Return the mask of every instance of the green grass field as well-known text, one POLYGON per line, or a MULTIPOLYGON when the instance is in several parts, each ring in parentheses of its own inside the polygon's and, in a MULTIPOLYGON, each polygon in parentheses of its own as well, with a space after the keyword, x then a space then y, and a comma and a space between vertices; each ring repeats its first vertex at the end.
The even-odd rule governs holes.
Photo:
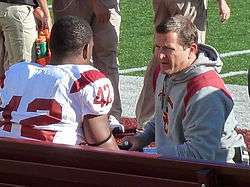
MULTIPOLYGON (((153 36, 153 21, 152 0, 138 0, 134 1, 128 0, 120 0, 121 15, 122 17, 121 31, 119 47, 119 56, 120 68, 121 70, 130 68, 146 66, 152 56, 153 36)), ((207 43, 217 48, 220 53, 224 53, 233 51, 250 50, 250 0, 228 0, 231 10, 231 16, 228 22, 221 24, 219 20, 216 0, 211 0, 209 3, 209 9, 208 13, 209 17, 208 24, 207 43)), ((225 73, 233 71, 244 71, 250 68, 250 54, 233 57, 228 57, 223 59, 224 65, 222 73, 225 73)), ((246 85, 247 81, 246 74, 237 76, 225 78, 225 83, 246 85)), ((143 76, 144 71, 127 74, 132 75, 143 76)))

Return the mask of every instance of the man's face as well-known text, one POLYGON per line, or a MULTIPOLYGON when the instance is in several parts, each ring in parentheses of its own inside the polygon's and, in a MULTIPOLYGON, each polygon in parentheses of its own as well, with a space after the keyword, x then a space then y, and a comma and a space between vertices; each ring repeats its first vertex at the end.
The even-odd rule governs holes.
POLYGON ((177 33, 173 32, 169 32, 167 33, 161 33, 163 34, 156 33, 155 42, 155 54, 161 67, 161 72, 164 73, 171 75, 181 71, 191 65, 188 59, 190 54, 190 48, 188 48, 184 49, 183 46, 180 45, 178 41, 178 37, 177 33))

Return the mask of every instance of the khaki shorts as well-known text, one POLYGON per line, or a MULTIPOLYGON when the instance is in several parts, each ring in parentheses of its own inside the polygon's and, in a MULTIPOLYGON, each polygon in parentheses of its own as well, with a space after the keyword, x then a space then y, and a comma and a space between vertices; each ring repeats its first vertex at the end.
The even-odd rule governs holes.
POLYGON ((33 7, 26 5, 18 5, 7 3, 0 2, 0 67, 0 71, 6 70, 11 65, 17 62, 22 60, 26 60, 30 61, 35 59, 35 52, 34 43, 37 37, 36 22, 33 13, 33 7))

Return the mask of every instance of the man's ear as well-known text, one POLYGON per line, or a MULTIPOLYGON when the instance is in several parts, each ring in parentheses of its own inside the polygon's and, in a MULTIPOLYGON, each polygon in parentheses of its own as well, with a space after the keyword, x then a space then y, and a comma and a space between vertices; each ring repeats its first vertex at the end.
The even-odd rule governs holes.
POLYGON ((190 49, 190 50, 189 54, 188 59, 194 59, 192 58, 196 59, 197 58, 198 50, 198 45, 196 43, 192 43, 189 49, 190 49))
POLYGON ((87 59, 88 55, 88 44, 86 44, 83 49, 83 58, 86 59, 87 59))
POLYGON ((198 45, 197 44, 193 42, 191 45, 190 50, 191 53, 197 55, 198 51, 198 45))

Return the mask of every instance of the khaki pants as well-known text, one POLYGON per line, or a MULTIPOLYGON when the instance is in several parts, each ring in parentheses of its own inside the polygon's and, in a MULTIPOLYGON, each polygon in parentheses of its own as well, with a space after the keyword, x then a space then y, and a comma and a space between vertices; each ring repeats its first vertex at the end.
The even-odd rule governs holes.
MULTIPOLYGON (((192 19, 196 26, 198 30, 198 43, 205 43, 205 37, 207 22, 207 0, 153 0, 153 6, 155 15, 154 22, 155 27, 168 18, 177 14, 180 14, 188 16, 192 19)), ((155 56, 153 56, 147 67, 147 69, 144 75, 144 82, 136 107, 136 118, 140 128, 143 128, 145 122, 146 122, 151 118, 154 113, 154 105, 155 105, 154 101, 153 82, 153 78, 156 67, 158 64, 157 60, 155 56)))
POLYGON ((11 65, 17 62, 22 60, 26 60, 30 61, 35 59, 35 50, 34 46, 37 35, 36 24, 35 19, 33 13, 33 7, 26 5, 18 5, 7 3, 0 2, 0 75, 3 75, 6 69, 11 65))
POLYGON ((121 103, 119 89, 118 59, 117 58, 117 48, 119 37, 119 31, 121 19, 119 12, 119 5, 117 0, 103 0, 104 4, 108 7, 111 13, 110 21, 106 24, 101 24, 96 21, 94 14, 90 5, 90 0, 54 0, 52 6, 55 20, 56 20, 63 16, 68 15, 79 16, 83 18, 89 22, 93 31, 94 39, 93 37, 94 42, 93 55, 92 57, 94 66, 104 73, 111 81, 114 89, 114 102, 110 112, 110 114, 114 116, 119 120, 121 116, 122 111, 121 107, 121 103))

